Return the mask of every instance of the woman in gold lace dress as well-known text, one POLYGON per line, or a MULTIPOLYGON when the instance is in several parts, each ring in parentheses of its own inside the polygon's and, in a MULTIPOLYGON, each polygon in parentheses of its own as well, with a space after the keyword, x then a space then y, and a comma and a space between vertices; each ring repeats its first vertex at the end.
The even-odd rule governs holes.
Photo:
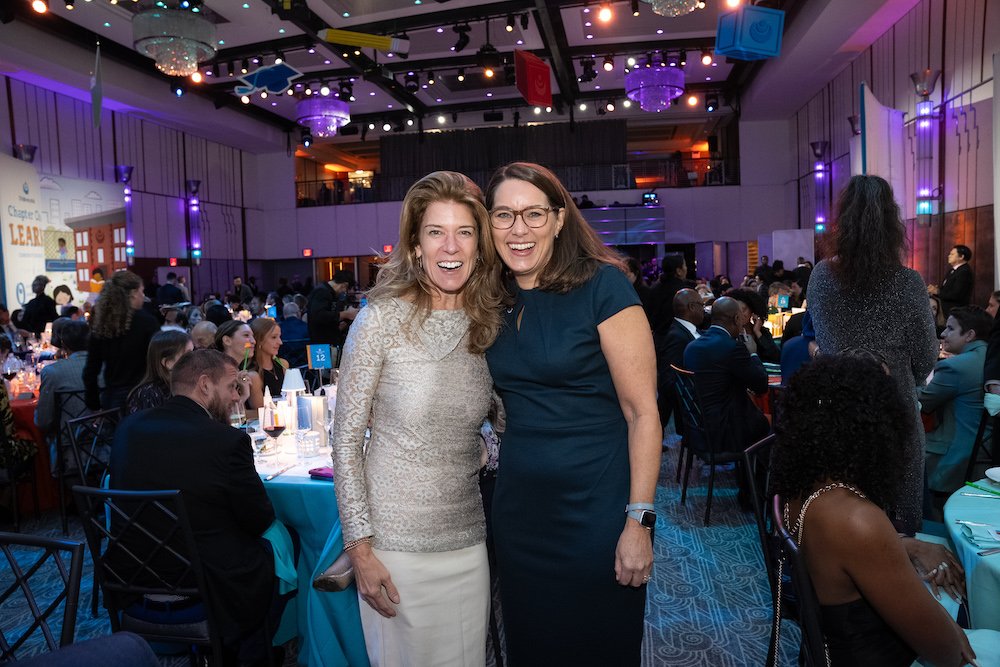
POLYGON ((499 270, 481 190, 465 176, 452 172, 434 172, 414 184, 404 199, 398 243, 350 330, 341 367, 333 441, 336 490, 345 543, 354 568, 367 647, 372 665, 483 665, 490 595, 484 519, 477 474, 481 465, 480 428, 490 406, 492 382, 483 353, 495 338, 499 325, 499 270), (365 429, 371 424, 371 440, 365 449, 365 429))

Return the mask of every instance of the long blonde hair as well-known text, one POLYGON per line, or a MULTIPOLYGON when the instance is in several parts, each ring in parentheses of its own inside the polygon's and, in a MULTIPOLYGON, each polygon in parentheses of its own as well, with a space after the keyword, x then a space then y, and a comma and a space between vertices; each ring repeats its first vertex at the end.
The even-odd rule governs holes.
POLYGON ((462 292, 463 308, 470 321, 469 350, 473 353, 483 353, 493 342, 499 329, 501 294, 499 258, 493 243, 489 218, 480 188, 466 176, 457 172, 439 171, 427 175, 411 186, 404 199, 400 223, 399 242, 380 271, 375 286, 368 295, 371 300, 392 297, 403 298, 413 302, 422 321, 430 314, 435 289, 423 269, 416 255, 422 222, 428 207, 434 202, 452 202, 467 206, 476 222, 478 253, 477 262, 462 292))

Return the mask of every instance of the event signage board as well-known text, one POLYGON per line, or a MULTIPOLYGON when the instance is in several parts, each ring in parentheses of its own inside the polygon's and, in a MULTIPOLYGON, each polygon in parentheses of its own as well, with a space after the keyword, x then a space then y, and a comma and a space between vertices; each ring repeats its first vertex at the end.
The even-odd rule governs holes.
POLYGON ((785 13, 781 10, 751 5, 745 5, 733 12, 719 14, 715 47, 715 54, 739 60, 750 61, 776 57, 780 54, 785 13))
POLYGON ((331 346, 327 344, 315 344, 307 346, 308 356, 308 367, 311 369, 329 369, 333 367, 333 359, 331 346))
POLYGON ((4 301, 10 310, 21 307, 31 298, 30 285, 35 275, 42 272, 44 261, 42 237, 43 221, 40 205, 40 192, 38 174, 30 163, 0 154, 0 224, 2 228, 3 277, 4 281, 4 301))
POLYGON ((552 105, 551 80, 549 65, 541 59, 528 51, 515 49, 515 80, 517 89, 528 104, 546 107, 552 105))

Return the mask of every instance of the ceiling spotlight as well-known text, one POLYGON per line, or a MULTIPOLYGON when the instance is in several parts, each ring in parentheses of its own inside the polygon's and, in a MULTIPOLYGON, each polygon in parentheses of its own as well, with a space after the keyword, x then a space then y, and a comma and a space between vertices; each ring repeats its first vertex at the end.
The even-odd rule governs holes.
POLYGON ((408 127, 412 127, 414 123, 414 120, 411 118, 407 118, 406 123, 406 124, 408 127))
POLYGON ((203 76, 200 71, 196 71, 190 75, 190 78, 193 83, 201 83, 203 80, 203 76))
POLYGON ((493 68, 489 66, 488 66, 484 68, 483 72, 485 77, 489 78, 493 78, 495 74, 495 72, 493 68))
POLYGON ((370 130, 375 130, 376 126, 374 122, 369 122, 367 126, 367 129, 370 130))
POLYGON ((266 90, 262 90, 260 94, 261 99, 267 99, 268 95, 267 91, 266 90))
POLYGON ((595 63, 594 59, 590 58, 585 58, 581 60, 581 73, 578 79, 579 82, 586 83, 593 81, 597 76, 596 70, 594 69, 595 63))
POLYGON ((313 90, 311 86, 311 84, 306 84, 304 91, 305 96, 310 96, 313 94, 313 90))
POLYGON ((416 93, 419 89, 420 84, 418 75, 411 71, 404 75, 404 87, 407 92, 412 93, 416 93))
POLYGON ((171 82, 171 90, 175 97, 182 97, 187 90, 187 83, 185 79, 181 78, 171 82))
POLYGON ((705 111, 710 113, 715 111, 718 109, 719 103, 718 95, 714 94, 707 94, 705 97, 705 111))
POLYGON ((241 66, 240 70, 241 74, 248 74, 249 62, 247 58, 243 58, 241 62, 241 66))
POLYGON ((294 95, 294 89, 290 87, 290 88, 287 89, 286 94, 290 96, 294 95))
POLYGON ((308 128, 301 128, 301 142, 305 148, 309 148, 312 144, 314 140, 312 134, 308 128))
POLYGON ((587 104, 585 103, 580 103, 578 107, 579 111, 581 111, 582 112, 587 110, 587 104))
POLYGON ((614 59, 612 55, 606 55, 604 59, 603 66, 604 71, 611 72, 614 68, 614 59))
POLYGON ((496 69, 500 66, 501 62, 500 55, 496 48, 488 42, 488 25, 487 28, 487 41, 480 48, 477 52, 476 62, 477 66, 483 68, 484 75, 488 78, 493 78, 496 69))
POLYGON ((515 20, 513 14, 509 14, 507 17, 506 26, 505 28, 508 33, 513 32, 515 25, 515 20))
POLYGON ((599 20, 604 23, 609 22, 613 17, 613 15, 610 4, 605 3, 601 5, 597 15, 599 20))
POLYGON ((75 6, 74 4, 74 0, 65 0, 65 6, 67 10, 73 10, 75 6))
POLYGON ((443 115, 438 115, 437 117, 437 121, 439 125, 442 125, 446 123, 446 117, 443 115))
POLYGON ((457 25, 453 27, 453 31, 459 36, 453 48, 456 53, 461 51, 468 45, 470 40, 468 34, 471 30, 468 24, 457 25))
POLYGON ((630 67, 634 67, 636 63, 637 62, 635 57, 631 56, 629 56, 626 61, 627 66, 630 67))
POLYGON ((344 80, 339 83, 339 97, 342 102, 349 102, 356 101, 353 92, 353 84, 349 81, 344 80))
POLYGON ((45 14, 48 10, 48 3, 44 0, 33 0, 31 4, 33 10, 40 14, 45 14))
POLYGON ((384 121, 382 125, 382 130, 386 132, 391 131, 392 127, 391 123, 387 121, 384 121))
POLYGON ((462 82, 466 81, 465 80, 465 76, 464 69, 460 68, 458 71, 457 77, 457 81, 462 82))
POLYGON ((687 104, 692 107, 697 105, 698 101, 698 97, 695 95, 690 95, 687 99, 687 104))
POLYGON ((285 60, 284 54, 279 50, 276 53, 274 61, 274 64, 280 64, 284 62, 285 60))
POLYGON ((430 85, 434 85, 436 80, 433 71, 428 71, 427 76, 427 84, 430 85))
POLYGON ((632 15, 636 17, 639 16, 639 0, 631 0, 631 7, 632 15))
POLYGON ((605 110, 608 112, 614 112, 616 107, 615 106, 614 100, 609 100, 605 105, 605 110))
POLYGON ((245 105, 250 103, 250 99, 248 95, 244 95, 240 97, 240 101, 245 105))
POLYGON ((712 64, 713 60, 713 55, 711 49, 705 49, 702 53, 701 61, 703 65, 707 66, 712 64))
POLYGON ((729 8, 737 8, 740 4, 740 0, 726 0, 726 6, 729 8))
POLYGON ((331 91, 328 83, 323 82, 320 87, 319 91, 322 96, 326 97, 330 95, 331 91))
POLYGON ((522 30, 527 30, 529 25, 529 18, 528 13, 524 13, 520 15, 520 22, 522 30))
POLYGON ((627 98, 623 100, 622 105, 625 108, 630 108, 632 105, 632 101, 627 98))
POLYGON ((687 63, 687 52, 685 49, 681 49, 679 53, 679 58, 678 58, 680 66, 684 67, 687 63))

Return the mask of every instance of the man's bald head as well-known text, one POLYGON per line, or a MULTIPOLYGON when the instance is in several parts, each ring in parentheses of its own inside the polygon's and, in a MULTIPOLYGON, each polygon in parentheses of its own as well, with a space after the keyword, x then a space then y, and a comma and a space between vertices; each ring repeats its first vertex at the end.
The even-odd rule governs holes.
POLYGON ((734 336, 738 333, 740 326, 738 320, 740 316, 740 303, 733 298, 724 296, 716 300, 712 306, 711 320, 712 324, 724 327, 734 336))
POLYGON ((685 288, 678 291, 673 298, 673 311, 675 318, 684 320, 692 323, 697 327, 703 326, 704 317, 703 302, 701 295, 695 290, 690 288, 685 288))

